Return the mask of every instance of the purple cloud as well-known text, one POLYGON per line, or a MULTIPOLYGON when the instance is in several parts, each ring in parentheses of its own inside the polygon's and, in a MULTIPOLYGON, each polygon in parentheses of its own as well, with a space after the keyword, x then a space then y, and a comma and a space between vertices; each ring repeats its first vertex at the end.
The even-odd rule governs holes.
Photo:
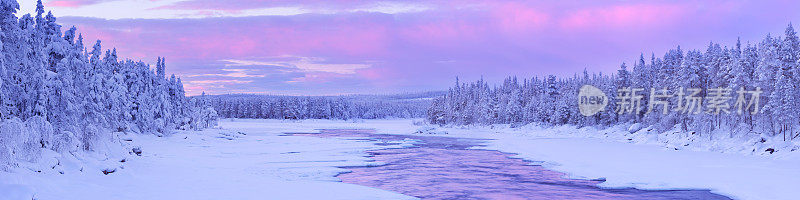
MULTIPOLYGON (((275 16, 225 17, 193 19, 131 19, 109 20, 93 18, 61 17, 59 22, 77 25, 90 42, 95 37, 103 40, 105 47, 116 46, 121 55, 153 62, 157 56, 167 56, 168 71, 182 76, 190 94, 197 94, 204 90, 213 94, 239 92, 290 94, 324 94, 413 91, 441 89, 451 84, 455 75, 467 79, 485 78, 492 82, 509 75, 529 76, 552 74, 568 76, 587 68, 591 71, 612 72, 623 62, 632 62, 643 52, 660 54, 677 45, 687 48, 704 48, 710 40, 731 44, 739 36, 746 40, 758 40, 769 32, 780 32, 790 20, 800 18, 800 13, 792 12, 798 3, 787 2, 771 4, 763 2, 676 2, 671 1, 590 3, 552 1, 536 2, 512 1, 429 1, 434 9, 410 13, 345 12, 275 16)), ((369 3, 365 1, 238 1, 225 1, 224 5, 216 5, 215 1, 196 0, 175 4, 173 9, 227 9, 231 10, 299 4, 308 5, 353 7, 369 3)))
POLYGON ((114 1, 116 0, 51 0, 53 1, 48 1, 44 3, 43 4, 48 7, 73 7, 71 8, 84 6, 91 5, 104 2, 114 1))
POLYGON ((330 8, 334 7, 339 8, 350 7, 368 2, 370 1, 337 0, 247 0, 229 1, 207 0, 191 0, 187 1, 181 1, 165 6, 160 7, 157 9, 182 10, 212 10, 235 11, 258 8, 273 7, 304 6, 316 8, 320 8, 325 7, 330 8))

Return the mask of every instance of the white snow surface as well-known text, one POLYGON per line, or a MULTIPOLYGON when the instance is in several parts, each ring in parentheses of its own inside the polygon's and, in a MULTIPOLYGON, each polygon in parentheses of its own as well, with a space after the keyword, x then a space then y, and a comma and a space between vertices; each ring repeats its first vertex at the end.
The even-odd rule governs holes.
POLYGON ((378 133, 393 134, 412 134, 491 139, 486 146, 481 148, 513 153, 518 157, 546 167, 553 170, 566 173, 569 178, 588 179, 606 178, 606 181, 599 186, 609 188, 632 187, 640 189, 709 189, 713 192, 737 199, 797 199, 800 195, 800 191, 795 188, 800 179, 800 151, 792 151, 797 145, 796 143, 786 144, 774 138, 768 138, 769 143, 755 144, 751 141, 741 141, 737 139, 717 138, 710 140, 699 137, 680 135, 684 133, 664 134, 651 133, 646 127, 636 133, 630 133, 628 124, 600 130, 590 127, 578 128, 571 126, 545 127, 534 125, 512 128, 508 125, 453 127, 444 127, 425 125, 422 119, 366 120, 348 121, 324 120, 307 120, 296 122, 283 122, 275 120, 253 120, 235 119, 236 123, 262 122, 283 124, 294 129, 309 131, 319 128, 375 128, 378 133), (774 154, 753 151, 754 148, 758 150, 773 146, 778 151, 774 154))
POLYGON ((370 142, 328 138, 279 136, 284 132, 317 132, 312 129, 304 128, 303 123, 284 123, 280 121, 252 122, 242 123, 228 121, 222 124, 223 129, 209 129, 202 131, 179 132, 166 138, 147 135, 130 135, 133 144, 142 148, 142 156, 130 155, 123 156, 127 162, 120 163, 121 158, 112 158, 105 160, 104 156, 45 155, 43 160, 52 159, 53 163, 42 162, 30 165, 50 166, 60 162, 55 169, 47 169, 37 172, 21 167, 10 172, 0 172, 0 199, 84 200, 89 199, 282 199, 417 199, 397 193, 363 186, 339 182, 335 175, 347 171, 337 166, 358 166, 378 164, 365 157, 365 150, 381 148, 370 142), (102 169, 116 168, 116 172, 104 176, 102 169), (59 174, 61 167, 65 174, 59 174))
MULTIPOLYGON (((280 120, 228 119, 221 121, 219 128, 202 131, 182 132, 166 137, 140 135, 132 136, 134 146, 142 146, 143 156, 125 155, 126 163, 120 163, 112 159, 102 161, 99 156, 45 154, 42 161, 31 166, 52 166, 53 162, 60 163, 56 169, 45 169, 41 173, 33 172, 36 167, 21 168, 0 174, 0 199, 31 199, 32 194, 38 199, 319 199, 414 199, 393 192, 339 182, 335 175, 347 171, 336 166, 376 165, 363 154, 366 150, 384 148, 370 142, 330 138, 278 136, 285 132, 316 132, 320 129, 355 128, 376 129, 378 133, 397 134, 417 134, 491 139, 484 148, 514 153, 519 157, 554 170, 564 172, 571 178, 606 178, 603 187, 633 187, 641 189, 705 189, 737 199, 796 199, 800 194, 795 185, 800 181, 800 153, 791 150, 797 143, 785 144, 774 154, 752 153, 752 141, 721 140, 715 143, 690 142, 702 139, 648 133, 646 128, 634 133, 628 132, 628 126, 620 126, 602 130, 566 126, 546 128, 534 125, 512 128, 506 125, 458 127, 442 127, 426 125, 419 119, 361 120, 304 120, 300 121, 280 120), (103 175, 101 169, 118 168, 115 173, 103 175), (60 175, 57 168, 66 173, 60 175)), ((781 144, 766 142, 770 145, 781 144)))

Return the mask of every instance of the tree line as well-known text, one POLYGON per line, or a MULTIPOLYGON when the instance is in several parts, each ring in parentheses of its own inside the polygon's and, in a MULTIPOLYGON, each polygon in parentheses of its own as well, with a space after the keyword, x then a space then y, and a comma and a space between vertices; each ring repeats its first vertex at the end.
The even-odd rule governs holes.
POLYGON ((623 62, 617 72, 609 74, 585 72, 569 77, 546 76, 520 80, 516 77, 509 77, 500 85, 491 87, 483 80, 467 83, 457 82, 444 96, 435 99, 427 112, 426 118, 430 123, 445 125, 494 124, 510 124, 517 126, 532 123, 547 125, 607 126, 628 123, 640 123, 645 126, 651 126, 660 131, 678 128, 683 131, 704 134, 711 138, 714 130, 725 130, 731 138, 739 134, 764 134, 768 136, 782 135, 785 141, 799 137, 797 130, 800 112, 800 61, 800 39, 790 23, 782 36, 768 35, 757 44, 742 44, 740 40, 730 47, 711 42, 705 50, 690 50, 685 52, 680 46, 670 50, 660 57, 653 55, 647 61, 642 53, 631 69, 623 62), (721 103, 709 93, 721 88, 731 93, 730 98, 721 102, 730 105, 729 113, 711 114, 705 110, 695 113, 667 112, 647 112, 647 108, 658 102, 650 102, 651 87, 657 91, 670 90, 666 93, 659 92, 654 94, 665 94, 672 97, 667 109, 671 111, 680 110, 687 102, 680 103, 677 98, 679 90, 691 88, 703 89, 696 95, 703 98, 700 105, 707 106, 721 103), (604 111, 589 117, 581 115, 578 109, 578 91, 584 85, 596 86, 609 96, 609 105, 604 111), (642 88, 641 109, 629 114, 617 113, 622 92, 631 88, 642 88), (750 91, 759 90, 760 96, 756 112, 737 113, 734 106, 740 88, 750 91))
POLYGON ((420 118, 425 116, 425 111, 430 104, 430 100, 421 97, 438 94, 436 93, 425 93, 421 94, 391 95, 362 95, 340 96, 286 96, 264 95, 218 95, 211 98, 212 105, 221 117, 231 118, 291 119, 372 119, 395 118, 420 118))

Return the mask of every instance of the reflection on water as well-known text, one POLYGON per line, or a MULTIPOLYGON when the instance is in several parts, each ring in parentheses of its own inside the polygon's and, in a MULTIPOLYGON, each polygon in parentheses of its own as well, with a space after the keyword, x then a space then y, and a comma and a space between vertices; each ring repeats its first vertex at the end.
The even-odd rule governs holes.
POLYGON ((387 142, 411 139, 419 141, 413 147, 376 150, 368 152, 374 160, 385 163, 387 165, 364 167, 347 167, 353 172, 337 175, 343 182, 379 188, 425 199, 731 199, 727 197, 711 193, 707 190, 639 190, 630 188, 622 189, 603 189, 597 186, 603 180, 579 180, 562 178, 565 174, 549 170, 520 159, 509 158, 510 154, 497 151, 469 149, 467 148, 480 145, 480 140, 430 136, 411 136, 374 134, 369 130, 322 130, 320 134, 296 133, 291 135, 307 135, 321 137, 356 137, 369 140, 387 142))

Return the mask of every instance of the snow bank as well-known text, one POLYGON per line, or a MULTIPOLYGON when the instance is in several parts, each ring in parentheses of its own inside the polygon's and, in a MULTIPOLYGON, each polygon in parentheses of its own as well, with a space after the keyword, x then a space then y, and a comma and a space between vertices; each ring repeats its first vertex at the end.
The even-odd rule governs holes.
POLYGON ((603 178, 607 180, 600 186, 613 188, 624 187, 633 187, 641 189, 710 189, 714 192, 738 199, 795 199, 800 193, 793 185, 800 180, 800 152, 792 150, 798 145, 786 143, 775 138, 753 141, 736 138, 716 138, 712 140, 705 137, 672 130, 658 135, 652 128, 641 128, 622 125, 600 130, 591 127, 577 128, 573 126, 542 127, 534 125, 512 128, 506 125, 436 128, 437 131, 449 132, 448 136, 485 138, 494 139, 483 148, 518 154, 517 157, 532 161, 543 161, 542 165, 551 169, 567 173, 570 178, 591 179, 603 178), (762 150, 769 148, 781 149, 774 154, 766 153, 762 150))
MULTIPOLYGON (((375 165, 363 152, 371 149, 384 148, 367 141, 327 138, 279 136, 285 132, 315 132, 321 129, 376 129, 377 133, 398 134, 436 134, 449 137, 462 137, 491 139, 484 148, 514 153, 519 157, 555 170, 567 173, 568 177, 589 179, 606 178, 603 187, 634 187, 642 189, 681 189, 700 188, 739 199, 793 199, 800 195, 800 191, 794 189, 794 185, 800 178, 800 153, 779 147, 774 154, 747 153, 748 149, 726 148, 710 148, 715 146, 748 145, 734 139, 716 144, 704 144, 702 137, 692 138, 691 133, 659 134, 649 133, 647 127, 636 130, 627 125, 598 130, 590 127, 578 128, 570 126, 544 127, 530 125, 511 129, 508 125, 456 127, 427 126, 410 119, 376 120, 278 120, 226 119, 219 122, 222 128, 202 131, 181 131, 169 137, 158 137, 147 135, 127 135, 120 139, 142 149, 142 155, 126 154, 124 164, 115 159, 101 160, 101 156, 61 154, 45 149, 39 162, 44 170, 40 173, 27 169, 0 173, 0 193, 26 197, 33 195, 39 199, 256 199, 265 197, 279 199, 403 199, 412 198, 392 192, 338 182, 334 175, 347 171, 336 166, 352 166, 375 165), (117 169, 107 176, 101 172, 105 169, 117 169), (681 145, 684 140, 691 142, 689 146, 681 145)), ((779 142, 758 142, 769 146, 779 142)))
POLYGON ((301 126, 302 123, 270 123, 238 121, 222 121, 222 129, 207 129, 203 131, 180 131, 169 136, 161 137, 150 135, 122 135, 118 138, 125 146, 141 148, 141 157, 132 152, 118 158, 112 155, 104 161, 103 155, 61 154, 47 149, 39 165, 42 172, 18 168, 10 172, 0 172, 0 195, 0 199, 81 199, 300 199, 415 199, 397 193, 340 182, 334 175, 348 171, 337 166, 352 166, 375 165, 363 151, 385 147, 375 145, 371 142, 330 138, 280 136, 286 131, 315 131, 313 126, 301 126))
MULTIPOLYGON (((452 127, 426 126, 409 119, 344 121, 326 120, 284 121, 280 120, 252 120, 228 119, 226 123, 240 124, 255 127, 284 127, 289 130, 304 131, 326 128, 371 128, 380 133, 397 134, 437 134, 442 136, 492 139, 483 148, 518 154, 517 157, 525 159, 557 171, 565 172, 571 178, 590 179, 605 178, 606 182, 600 186, 613 188, 622 187, 633 187, 641 189, 710 189, 714 192, 738 199, 794 199, 800 195, 800 191, 794 189, 796 183, 800 178, 800 154, 790 148, 779 148, 781 153, 753 153, 752 147, 747 148, 751 141, 741 141, 737 139, 721 139, 707 140, 700 136, 694 136, 690 133, 678 133, 656 134, 648 127, 635 127, 629 131, 630 125, 622 125, 600 130, 591 127, 577 128, 573 126, 544 127, 532 125, 515 128, 505 125, 452 127)), ((781 143, 770 138, 771 142, 762 142, 768 146, 781 143)))

